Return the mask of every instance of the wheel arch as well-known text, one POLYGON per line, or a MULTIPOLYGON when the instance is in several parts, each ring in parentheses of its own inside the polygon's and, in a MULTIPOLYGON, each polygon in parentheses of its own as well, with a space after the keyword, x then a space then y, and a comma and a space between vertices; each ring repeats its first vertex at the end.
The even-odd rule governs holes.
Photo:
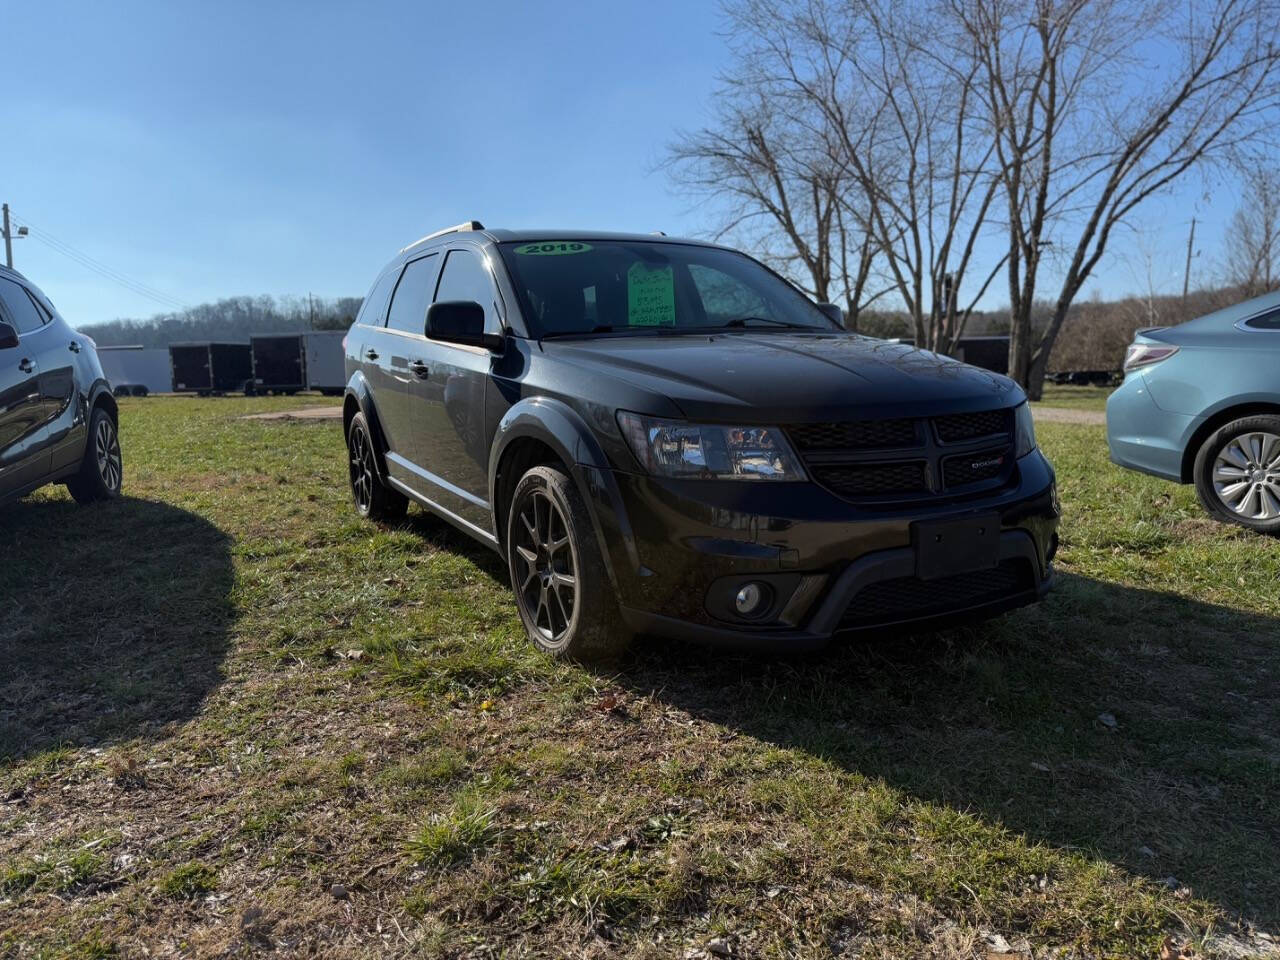
POLYGON ((562 401, 544 397, 531 397, 520 401, 509 409, 498 424, 490 449, 489 464, 489 490, 500 551, 506 553, 506 527, 511 494, 520 478, 528 468, 552 456, 566 471, 584 499, 615 590, 619 585, 619 568, 626 563, 638 570, 640 565, 636 544, 608 458, 590 427, 574 409, 562 401))
POLYGON ((1193 483, 1195 479, 1195 463, 1200 449, 1208 438, 1215 432, 1232 421, 1250 416, 1265 415, 1280 416, 1280 402, 1264 400, 1248 400, 1241 402, 1232 402, 1209 415, 1202 423, 1197 426, 1184 447, 1181 465, 1181 479, 1183 483, 1193 483))
POLYGON ((351 422, 357 412, 363 413, 372 435, 375 458, 375 465, 381 481, 385 481, 387 474, 385 457, 386 441, 369 384, 361 371, 357 371, 351 377, 344 391, 343 418, 343 433, 344 441, 349 434, 351 422))
POLYGON ((90 413, 98 407, 104 408, 118 428, 119 422, 119 408, 110 386, 105 379, 100 379, 93 384, 89 391, 85 409, 90 413))

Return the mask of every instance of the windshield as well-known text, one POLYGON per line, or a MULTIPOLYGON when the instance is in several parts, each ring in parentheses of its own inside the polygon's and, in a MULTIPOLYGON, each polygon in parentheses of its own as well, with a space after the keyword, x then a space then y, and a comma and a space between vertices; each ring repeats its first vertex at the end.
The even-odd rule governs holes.
POLYGON ((498 244, 519 298, 532 337, 609 333, 652 333, 749 327, 755 330, 798 328, 828 331, 837 328, 823 313, 787 282, 744 255, 717 248, 657 241, 586 241, 560 240, 498 244))

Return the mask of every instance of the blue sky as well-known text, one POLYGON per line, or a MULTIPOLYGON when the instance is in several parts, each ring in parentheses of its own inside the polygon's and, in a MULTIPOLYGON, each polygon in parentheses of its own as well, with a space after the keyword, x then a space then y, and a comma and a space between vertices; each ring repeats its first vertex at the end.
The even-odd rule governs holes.
MULTIPOLYGON (((1 0, 7 43, 0 112, 7 148, 0 157, 0 195, 24 221, 171 299, 190 304, 235 294, 361 295, 393 251, 434 228, 476 217, 493 226, 562 226, 698 234, 712 227, 708 213, 672 191, 665 174, 654 169, 675 131, 704 123, 718 73, 727 62, 715 0, 648 0, 644 4, 492 2, 452 3, 117 3, 1 0)), ((167 306, 92 272, 32 237, 15 243, 15 265, 44 287, 74 324, 149 315, 167 306)), ((1180 288, 1186 222, 1193 213, 1210 219, 1200 234, 1207 246, 1227 218, 1190 187, 1147 212, 1159 288, 1180 288)), ((1146 287, 1145 265, 1135 246, 1128 258, 1114 257, 1097 281, 1105 295, 1146 287)), ((999 280, 987 306, 1001 300, 999 280)))

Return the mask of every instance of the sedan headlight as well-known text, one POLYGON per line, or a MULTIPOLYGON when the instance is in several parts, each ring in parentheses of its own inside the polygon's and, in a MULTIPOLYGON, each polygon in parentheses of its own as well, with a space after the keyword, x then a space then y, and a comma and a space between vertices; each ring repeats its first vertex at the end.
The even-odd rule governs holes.
POLYGON ((805 474, 780 429, 776 427, 702 425, 679 421, 651 418, 627 412, 618 412, 617 419, 621 430, 644 469, 653 475, 677 478, 796 481, 805 479, 805 474))
POLYGON ((1015 409, 1015 458, 1021 458, 1035 450, 1037 445, 1035 435, 1033 419, 1029 403, 1025 402, 1015 409))

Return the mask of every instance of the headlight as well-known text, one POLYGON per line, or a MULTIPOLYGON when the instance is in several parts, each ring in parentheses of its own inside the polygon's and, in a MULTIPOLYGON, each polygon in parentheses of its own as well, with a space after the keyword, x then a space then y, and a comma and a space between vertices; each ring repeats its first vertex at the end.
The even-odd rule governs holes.
POLYGON ((618 412, 617 419, 621 430, 644 469, 652 475, 681 478, 752 480, 805 480, 805 474, 780 429, 776 427, 701 425, 678 421, 649 418, 626 412, 618 412))
POLYGON ((1033 419, 1029 403, 1025 402, 1015 409, 1015 458, 1022 458, 1036 449, 1036 443, 1033 419))

